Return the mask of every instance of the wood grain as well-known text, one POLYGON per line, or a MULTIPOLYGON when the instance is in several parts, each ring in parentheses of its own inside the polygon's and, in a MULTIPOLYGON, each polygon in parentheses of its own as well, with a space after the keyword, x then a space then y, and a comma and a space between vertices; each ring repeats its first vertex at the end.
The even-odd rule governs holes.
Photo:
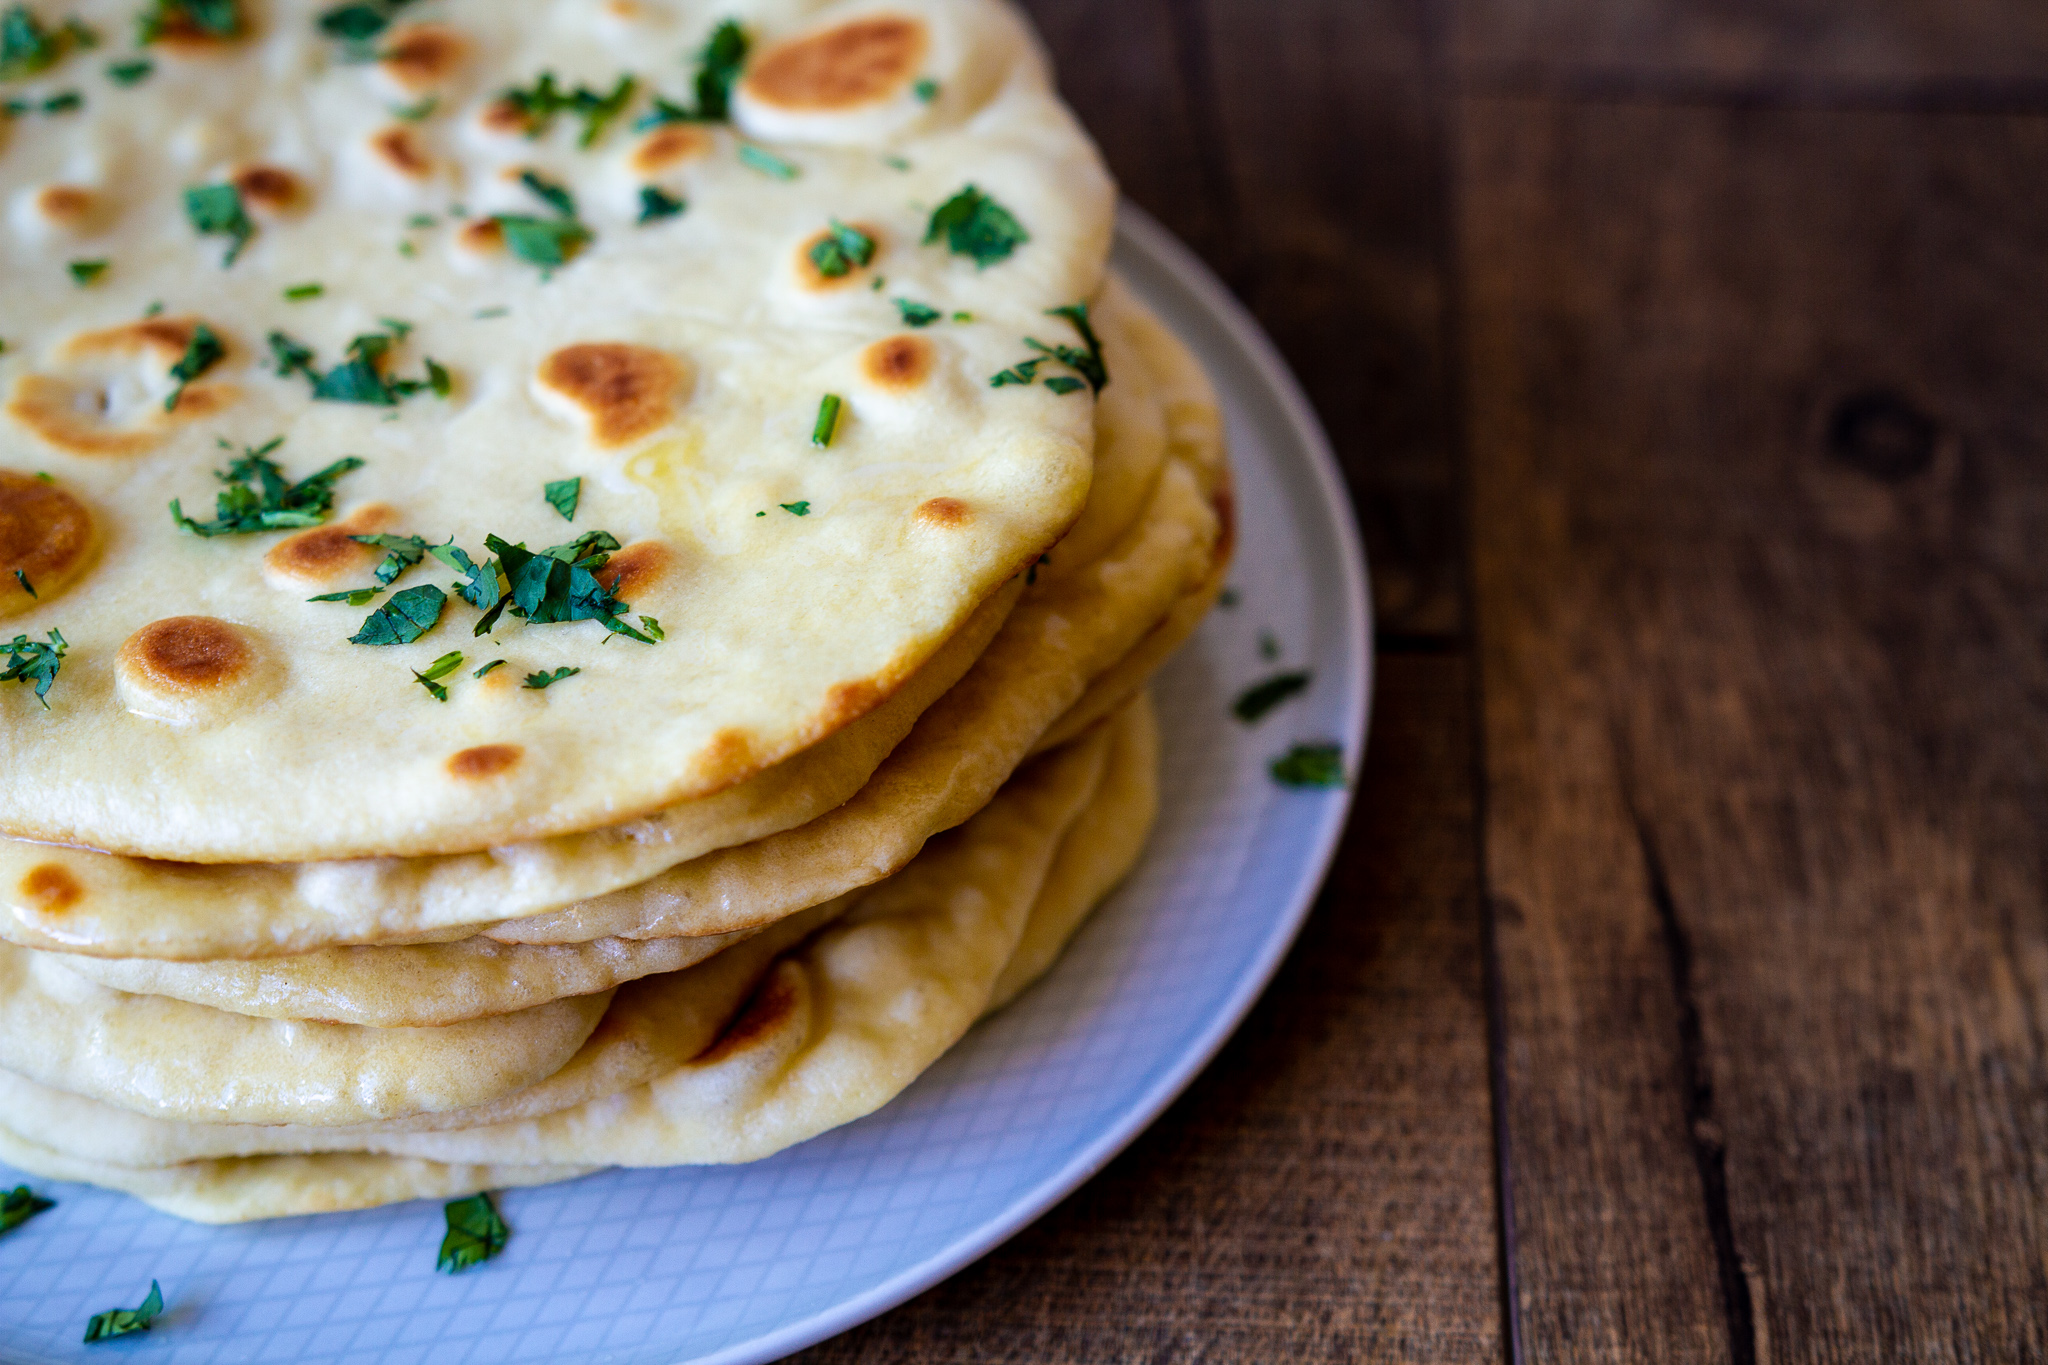
POLYGON ((2048 384, 2048 198, 2048 120, 1475 100, 1466 111, 1463 155, 1477 614, 1484 699, 1487 885, 1497 907, 1521 1328, 1529 1360, 2038 1360, 2048 1356, 2048 940, 2040 830, 2048 819, 2048 664, 2043 657, 2048 477, 2038 416, 2048 384))
POLYGON ((1345 850, 1303 937, 1246 1025, 1186 1095, 1120 1159, 1046 1218, 980 1263, 901 1309, 797 1358, 811 1364, 945 1361, 1060 1363, 1143 1361, 1473 1361, 1499 1358, 1500 1309, 1475 878, 1468 677, 1461 660, 1423 655, 1389 658, 1380 674, 1379 716, 1345 850))

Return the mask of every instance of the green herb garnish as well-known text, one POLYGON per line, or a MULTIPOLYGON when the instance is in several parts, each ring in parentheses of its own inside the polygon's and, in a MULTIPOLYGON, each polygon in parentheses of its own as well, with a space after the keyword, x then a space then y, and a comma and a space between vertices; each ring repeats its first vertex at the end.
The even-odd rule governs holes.
POLYGON ((82 287, 92 284, 110 267, 110 260, 104 258, 96 259, 74 260, 68 263, 67 268, 75 283, 82 287))
POLYGON ((508 662, 501 658, 489 662, 475 670, 472 675, 474 679, 481 679, 496 669, 503 666, 508 662))
POLYGON ((1274 780, 1284 786, 1299 788, 1342 788, 1346 782, 1341 747, 1334 742, 1297 743, 1285 754, 1271 761, 1269 768, 1274 780))
POLYGON ((826 393, 821 400, 810 439, 814 446, 822 448, 830 446, 834 438, 843 401, 839 395, 826 393))
POLYGON ((658 620, 650 616, 643 615, 638 618, 642 628, 657 641, 665 640, 665 633, 658 620))
POLYGON ((1038 368, 1043 362, 1043 358, 1034 358, 1019 362, 1008 369, 999 372, 990 378, 990 387, 997 388, 1012 385, 1029 385, 1034 382, 1038 368))
POLYGON ((1275 661, 1280 657, 1281 649, 1278 640, 1268 631, 1261 631, 1258 646, 1261 658, 1269 662, 1275 661))
POLYGON ((414 670, 415 679, 438 701, 445 703, 448 698, 447 688, 438 681, 460 667, 465 658, 460 651, 451 651, 432 662, 425 671, 414 670))
POLYGON ((187 385, 221 360, 226 354, 226 348, 206 324, 198 322, 179 361, 170 368, 169 375, 177 383, 164 400, 164 411, 175 410, 187 385))
POLYGON ((642 225, 683 214, 687 206, 685 200, 669 195, 656 186, 646 185, 640 189, 640 209, 637 222, 642 225))
POLYGON ((42 113, 49 115, 75 111, 83 107, 85 101, 81 92, 74 90, 67 90, 45 98, 40 107, 42 113))
POLYGON ((387 646, 410 643, 422 636, 437 623, 447 599, 442 589, 429 583, 398 592, 366 618, 358 632, 349 638, 351 643, 373 646, 387 646))
POLYGON ((1080 390, 1086 387, 1084 381, 1068 376, 1051 376, 1044 381, 1045 387, 1057 394, 1063 396, 1080 390))
POLYGON ((548 672, 537 672, 526 675, 521 687, 533 690, 544 690, 555 683, 580 673, 581 669, 564 666, 548 672))
POLYGON ((19 1185, 13 1189, 0 1194, 0 1234, 20 1225, 35 1215, 55 1206, 54 1201, 36 1196, 27 1185, 19 1185))
POLYGON ((148 78, 154 71, 154 63, 146 58, 110 63, 106 68, 106 76, 118 85, 125 87, 131 87, 148 78))
POLYGON ((149 1293, 136 1309, 114 1309, 93 1315, 88 1321, 83 1341, 89 1343, 118 1337, 149 1329, 152 1323, 163 1311, 163 1300, 158 1283, 153 1279, 149 1293))
POLYGON ((312 597, 305 600, 312 603, 343 602, 351 606, 358 607, 366 605, 384 590, 380 587, 367 587, 358 589, 344 590, 312 597))
POLYGON ((924 243, 930 245, 944 236, 950 252, 972 258, 980 269, 1008 258, 1018 246, 1029 240, 1029 234, 1011 213, 971 183, 931 213, 924 243))
POLYGON ((291 301, 299 301, 321 297, 324 293, 324 286, 316 282, 309 282, 288 287, 282 291, 285 299, 291 301))
POLYGON ((799 517, 808 516, 810 509, 810 504, 806 499, 798 502, 778 504, 783 510, 799 517))
POLYGON ((202 235, 226 235, 235 239, 221 262, 224 268, 232 265, 256 231, 246 213, 240 192, 233 184, 222 183, 187 188, 184 193, 186 215, 196 231, 202 235))
POLYGON ((885 154, 880 158, 884 164, 899 171, 908 171, 912 169, 912 164, 909 160, 898 155, 890 154, 885 154))
POLYGON ((409 0, 373 0, 369 3, 354 3, 337 6, 322 12, 317 21, 321 32, 331 38, 351 43, 362 43, 382 32, 392 21, 396 11, 404 6, 409 0))
POLYGON ((436 1269, 446 1273, 456 1273, 487 1261, 502 1252, 509 1239, 509 1230, 496 1210, 488 1194, 480 1193, 447 1203, 444 1210, 447 1231, 440 1248, 436 1269))
POLYGON ((573 521, 580 497, 580 477, 550 482, 544 484, 544 499, 566 520, 573 521))
POLYGON ((730 90, 742 70, 749 45, 745 32, 735 20, 727 19, 718 24, 706 44, 696 55, 697 65, 693 80, 694 108, 655 97, 653 111, 636 122, 636 130, 642 130, 665 123, 683 121, 716 122, 728 120, 730 111, 730 90))
POLYGON ((1073 325, 1085 344, 1085 350, 1064 344, 1048 345, 1033 338, 1026 337, 1026 344, 1068 366, 1083 376, 1097 393, 1110 382, 1103 356, 1101 343, 1090 322, 1086 301, 1047 310, 1047 315, 1065 318, 1073 325))
POLYGON ((358 335, 350 341, 343 363, 323 372, 318 368, 316 352, 279 331, 272 331, 267 338, 279 377, 299 373, 311 383, 315 401, 349 402, 394 407, 401 399, 425 391, 445 399, 452 390, 452 381, 446 370, 429 357, 424 360, 425 378, 390 378, 385 372, 385 360, 393 346, 403 341, 412 329, 410 324, 382 318, 386 332, 358 335))
POLYGON ((509 250, 522 259, 544 267, 563 265, 595 235, 586 226, 572 219, 543 219, 529 216, 495 215, 509 250))
POLYGON ((1233 714, 1243 723, 1255 723, 1280 704, 1307 689, 1313 677, 1308 671, 1291 671, 1278 674, 1257 684, 1243 692, 1232 705, 1233 714))
POLYGON ((1235 588, 1225 587, 1219 595, 1217 601, 1218 606, 1225 609, 1236 609, 1241 603, 1241 597, 1235 588))
POLYGON ((24 591, 33 599, 39 599, 39 595, 23 569, 15 568, 11 572, 24 591))
POLYGON ((18 3, 9 6, 0 16, 0 80, 24 79, 51 68, 72 50, 93 48, 99 45, 98 35, 76 18, 69 19, 54 32, 44 29, 25 4, 18 3))
POLYGON ((390 106, 390 112, 394 117, 406 122, 420 122, 431 116, 438 108, 440 101, 438 96, 426 96, 411 104, 390 106))
POLYGON ((18 635, 4 647, 9 651, 5 668, 0 670, 0 681, 23 681, 32 683, 36 694, 44 709, 49 710, 46 697, 60 670, 69 645, 60 632, 53 628, 48 633, 47 642, 30 641, 26 635, 18 635))
POLYGON ((401 536, 388 534, 352 535, 352 541, 386 550, 387 554, 373 574, 379 587, 387 587, 408 569, 418 564, 432 548, 426 540, 418 536, 401 536))
POLYGON ((238 38, 242 32, 242 21, 238 0, 151 0, 151 4, 138 18, 138 44, 147 46, 166 34, 196 33, 219 38, 238 38))
POLYGON ((877 244, 871 236, 834 218, 830 220, 827 232, 814 243, 808 253, 808 258, 821 276, 828 278, 843 277, 856 268, 866 266, 873 258, 877 244))
POLYGON ((893 299, 898 309, 901 319, 908 327, 919 328, 929 326, 941 320, 944 316, 941 310, 901 297, 893 299))
POLYGON ((334 483, 341 476, 364 465, 360 457, 348 456, 295 483, 287 482, 280 467, 267 456, 285 440, 281 435, 259 448, 249 448, 226 469, 214 474, 226 487, 216 495, 216 520, 204 524, 183 514, 179 500, 173 498, 169 507, 175 524, 190 533, 205 537, 314 526, 326 521, 335 497, 334 483))
POLYGON ((565 91, 558 86, 552 71, 543 71, 531 89, 514 87, 500 95, 500 101, 518 112, 525 135, 530 139, 537 138, 550 128, 557 116, 566 113, 582 120, 583 126, 577 145, 588 148, 600 138, 604 130, 627 106, 637 87, 633 77, 622 75, 609 93, 601 94, 581 84, 574 91, 565 91))
POLYGON ((576 202, 570 191, 559 183, 547 180, 528 168, 521 171, 519 178, 520 183, 564 217, 572 219, 578 214, 576 202))
POLYGON ((782 181, 792 181, 801 173, 796 165, 753 144, 743 142, 738 145, 737 154, 740 161, 751 168, 782 181))
POLYGON ((940 90, 939 82, 928 77, 915 82, 912 88, 915 96, 922 103, 930 104, 935 100, 940 90))
POLYGON ((506 582, 505 601, 494 605, 537 624, 597 620, 613 632, 653 645, 654 639, 619 619, 629 606, 615 597, 594 575, 620 543, 606 531, 588 531, 569 544, 553 546, 538 554, 494 535, 486 536, 486 547, 495 553, 506 582))

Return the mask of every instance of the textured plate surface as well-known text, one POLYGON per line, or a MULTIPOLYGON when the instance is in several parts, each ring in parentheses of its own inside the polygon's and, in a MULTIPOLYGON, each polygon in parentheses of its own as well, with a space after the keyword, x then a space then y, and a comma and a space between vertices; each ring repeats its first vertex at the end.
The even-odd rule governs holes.
POLYGON ((1189 1082, 1255 1000, 1305 917, 1343 824, 1350 793, 1283 791, 1268 778, 1265 763, 1297 740, 1339 740, 1353 774, 1361 758, 1371 670, 1364 570, 1347 498, 1312 415, 1264 337, 1198 262, 1150 220, 1125 210, 1115 264, 1208 367, 1225 402, 1239 495, 1238 606, 1218 609, 1157 681, 1165 766, 1160 826, 1137 874, 1093 918, 1045 981, 974 1032, 894 1104, 869 1118, 750 1167, 620 1172, 500 1197, 514 1239, 498 1261, 455 1278, 433 1272, 443 1221, 436 1203, 221 1229, 185 1224, 113 1193, 36 1181, 59 1206, 0 1238, 0 1362, 10 1365, 105 1358, 78 1340, 91 1313, 140 1302, 155 1277, 170 1306, 140 1350, 174 1365, 285 1361, 364 1365, 523 1361, 651 1364, 769 1361, 886 1310, 987 1252, 1102 1167, 1189 1082), (1229 701, 1247 684, 1294 665, 1314 670, 1313 688, 1248 729, 1228 716, 1229 701))

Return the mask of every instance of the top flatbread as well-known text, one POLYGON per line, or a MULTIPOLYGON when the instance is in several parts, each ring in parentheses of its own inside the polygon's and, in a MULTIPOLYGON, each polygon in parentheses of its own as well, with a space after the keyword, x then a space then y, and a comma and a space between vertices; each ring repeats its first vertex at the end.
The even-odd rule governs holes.
MULTIPOLYGON (((315 24, 322 5, 278 0, 232 41, 174 31, 149 49, 154 75, 119 89, 76 53, 7 93, 34 101, 77 86, 85 105, 0 126, 8 348, 0 357, 0 607, 31 640, 57 628, 70 644, 45 712, 29 686, 0 688, 0 831, 156 857, 222 862, 456 852, 603 825, 726 787, 829 734, 887 698, 993 590, 1059 537, 1086 500, 1094 419, 1090 390, 988 382, 1041 341, 1076 346, 1079 332, 1045 310, 1094 295, 1107 248, 1113 192, 1089 144, 1055 97, 1024 25, 994 0, 919 0, 859 5, 431 0, 365 46, 382 59, 362 62, 315 24), (474 640, 479 611, 456 598, 417 641, 383 648, 348 642, 374 608, 304 599, 369 584, 381 554, 334 529, 447 539, 482 559, 487 533, 536 549, 602 529, 627 547, 607 568, 626 625, 656 617, 665 641, 608 640, 600 621, 499 624, 474 640), (351 454, 366 462, 338 479, 329 530, 201 537, 179 532, 165 504, 210 521, 215 469, 281 434, 274 458, 296 480, 351 454), (331 388, 349 342, 388 317, 410 325, 388 355, 390 377, 423 377, 429 355, 453 378, 445 400, 425 390, 387 405, 314 400, 306 376, 271 372, 269 332, 309 345, 331 388), (635 133, 650 91, 683 100, 693 53, 728 15, 753 39, 730 123, 672 123, 635 133), (639 92, 587 149, 573 109, 529 140, 497 97, 547 70, 563 93, 637 77, 639 92), (933 211, 972 182, 1029 234, 1001 259, 923 243, 933 211), (544 270, 505 245, 558 212, 517 176, 567 189, 593 239, 566 264, 544 270), (254 235, 225 269, 234 234, 199 235, 183 204, 189 188, 237 183, 254 235), (872 259, 828 278, 810 250, 836 219, 875 241, 872 259), (203 322, 227 352, 164 407, 203 322), (467 655, 438 705, 413 675, 455 649, 467 655), (545 482, 582 479, 573 523, 542 498, 545 482), (825 394, 844 399, 829 447, 810 439, 825 394), (686 210, 637 224, 649 186, 686 210), (582 671, 542 691, 520 681, 563 666, 582 671), (897 298, 938 310, 939 321, 913 328, 897 298), (109 262, 86 286, 65 267, 77 259, 109 262), (324 292, 294 303, 282 291, 305 282, 324 292), (39 595, 11 587, 20 566, 39 595)), ((75 6, 104 35, 132 32, 129 0, 75 6)), ((456 574, 429 558, 391 586, 452 588, 456 574)))

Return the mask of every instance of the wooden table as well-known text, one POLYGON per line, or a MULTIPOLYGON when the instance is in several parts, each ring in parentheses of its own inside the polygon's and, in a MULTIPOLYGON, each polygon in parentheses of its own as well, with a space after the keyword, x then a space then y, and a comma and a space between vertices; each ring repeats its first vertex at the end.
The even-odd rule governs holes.
POLYGON ((1032 5, 1073 101, 1129 193, 1203 254, 1262 319, 1314 397, 1349 475, 1376 576, 1380 689, 1355 820, 1314 919, 1251 1021, 1185 1097, 1109 1170, 983 1263, 805 1361, 2040 1361, 2048 1357, 2048 4, 2032 0, 1040 0, 1032 5))

